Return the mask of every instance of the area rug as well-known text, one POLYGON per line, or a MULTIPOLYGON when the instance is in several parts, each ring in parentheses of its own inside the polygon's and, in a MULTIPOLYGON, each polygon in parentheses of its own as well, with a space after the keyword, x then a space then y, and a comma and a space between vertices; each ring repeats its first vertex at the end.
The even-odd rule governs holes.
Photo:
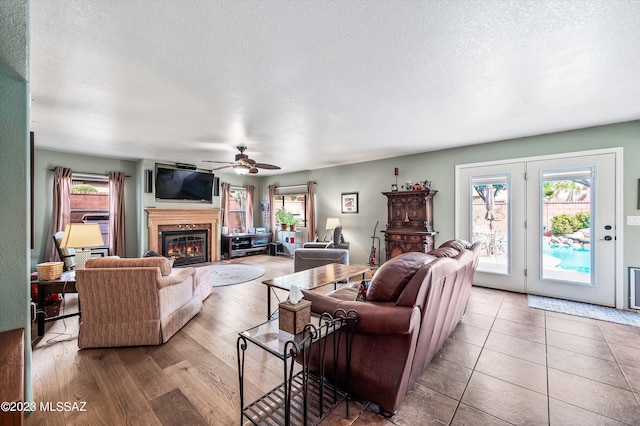
POLYGON ((595 319, 599 320, 640 327, 640 314, 591 304, 533 295, 528 295, 528 307, 535 308, 595 319))
POLYGON ((223 286, 237 284, 253 280, 260 277, 265 274, 265 270, 260 267, 250 265, 234 264, 216 264, 201 268, 207 268, 211 271, 212 281, 212 286, 223 286))

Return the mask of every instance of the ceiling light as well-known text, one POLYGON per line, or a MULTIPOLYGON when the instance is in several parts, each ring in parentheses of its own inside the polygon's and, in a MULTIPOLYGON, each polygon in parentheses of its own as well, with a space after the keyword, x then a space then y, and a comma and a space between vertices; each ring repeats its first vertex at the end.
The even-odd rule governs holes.
POLYGON ((234 171, 239 175, 244 175, 248 173, 251 169, 252 168, 242 164, 238 164, 233 166, 234 171))

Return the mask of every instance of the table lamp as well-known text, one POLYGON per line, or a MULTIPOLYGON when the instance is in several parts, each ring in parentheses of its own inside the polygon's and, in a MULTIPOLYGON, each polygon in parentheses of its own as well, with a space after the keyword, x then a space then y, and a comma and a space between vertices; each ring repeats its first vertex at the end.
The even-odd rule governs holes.
MULTIPOLYGON (((340 226, 340 222, 339 218, 327 218, 325 229, 333 231, 336 227, 340 226)), ((324 239, 326 240, 326 234, 324 239)), ((331 232, 330 235, 332 235, 331 232)))
POLYGON ((84 269, 86 263, 91 257, 91 252, 90 248, 105 246, 104 241, 99 224, 85 224, 75 223, 66 225, 64 235, 60 243, 60 248, 73 248, 75 251, 75 257, 76 269, 84 269))

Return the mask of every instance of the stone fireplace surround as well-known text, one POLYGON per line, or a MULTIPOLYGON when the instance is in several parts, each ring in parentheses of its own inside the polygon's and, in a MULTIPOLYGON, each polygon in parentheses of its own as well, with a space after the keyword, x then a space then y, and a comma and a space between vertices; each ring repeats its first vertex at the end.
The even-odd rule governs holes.
POLYGON ((189 229, 210 229, 208 245, 209 243, 208 262, 216 262, 219 258, 219 244, 220 240, 219 227, 220 208, 202 209, 178 209, 146 208, 148 220, 149 249, 161 253, 162 249, 161 244, 161 233, 164 231, 169 231, 189 229))

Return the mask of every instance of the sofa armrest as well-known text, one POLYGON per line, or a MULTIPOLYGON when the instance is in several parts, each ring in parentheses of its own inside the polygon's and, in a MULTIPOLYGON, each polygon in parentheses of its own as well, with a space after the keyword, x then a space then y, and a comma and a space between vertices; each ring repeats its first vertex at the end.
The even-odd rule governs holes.
POLYGON ((332 245, 332 242, 308 242, 303 244, 303 248, 320 248, 324 249, 329 248, 330 245, 332 245))
POLYGON ((387 334, 411 334, 416 330, 420 322, 420 310, 416 307, 406 307, 396 306, 390 303, 383 303, 352 301, 343 301, 334 298, 302 290, 305 298, 312 302, 312 311, 319 314, 326 312, 333 314, 337 309, 341 309, 346 312, 352 309, 358 312, 359 318, 356 328, 357 333, 382 335, 387 334))
POLYGON ((191 267, 186 268, 181 268, 173 269, 170 275, 158 277, 157 281, 159 289, 172 285, 180 284, 190 277, 192 277, 192 283, 195 283, 195 276, 196 270, 191 267))
POLYGON ((305 290, 301 290, 304 296, 304 299, 309 300, 312 304, 312 312, 320 314, 327 312, 331 314, 335 311, 340 300, 335 298, 329 297, 316 293, 305 290))
POLYGON ((369 302, 340 302, 337 307, 346 311, 353 309, 357 311, 359 315, 359 319, 356 328, 356 332, 364 334, 391 335, 402 335, 411 334, 419 328, 420 320, 420 308, 400 307, 390 304, 381 304, 369 302))

